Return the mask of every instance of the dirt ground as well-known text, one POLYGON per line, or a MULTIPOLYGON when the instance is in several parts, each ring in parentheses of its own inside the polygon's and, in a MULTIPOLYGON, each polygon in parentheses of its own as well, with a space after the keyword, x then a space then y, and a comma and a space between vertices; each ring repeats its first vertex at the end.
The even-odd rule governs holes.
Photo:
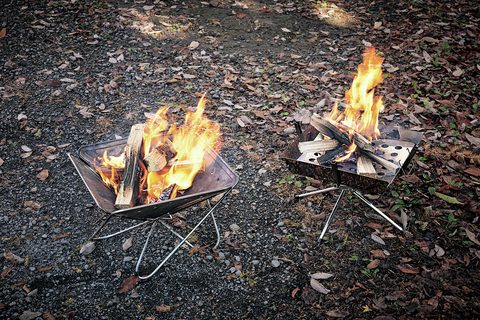
MULTIPOLYGON (((305 319, 328 318, 367 319, 479 319, 480 274, 479 207, 480 181, 479 78, 480 66, 478 2, 472 1, 220 1, 3 1, 0 12, 0 184, 1 258, 0 319, 238 319, 305 319), (132 124, 145 122, 145 112, 155 112, 160 105, 169 105, 176 115, 194 107, 200 95, 207 91, 207 115, 222 126, 222 156, 240 176, 240 182, 216 212, 223 234, 219 248, 212 251, 212 230, 207 223, 191 242, 208 245, 197 250, 181 249, 153 279, 128 286, 148 228, 98 243, 90 254, 79 253, 104 214, 98 209, 67 156, 88 144, 127 136, 132 124), (384 80, 379 91, 386 105, 380 121, 424 132, 424 138, 408 172, 382 193, 367 196, 398 223, 408 224, 406 233, 400 233, 351 196, 345 198, 324 243, 317 243, 323 220, 334 204, 336 193, 292 201, 294 194, 330 186, 329 182, 291 174, 281 157, 295 137, 293 121, 299 113, 327 112, 349 87, 365 47, 373 44, 384 57, 384 80), (121 246, 130 238, 133 245, 125 251, 121 246)), ((145 265, 152 267, 175 244, 175 237, 160 231, 154 235, 145 265)), ((184 213, 185 223, 178 224, 178 232, 186 234, 206 207, 202 204, 184 213)), ((129 221, 117 220, 109 230, 131 225, 129 221)))

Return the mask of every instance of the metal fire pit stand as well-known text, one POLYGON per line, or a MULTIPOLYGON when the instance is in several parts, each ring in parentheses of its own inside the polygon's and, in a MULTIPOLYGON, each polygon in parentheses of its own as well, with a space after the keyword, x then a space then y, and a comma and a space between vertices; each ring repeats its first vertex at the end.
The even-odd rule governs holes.
POLYGON ((214 215, 214 211, 238 183, 239 177, 218 154, 209 149, 205 155, 205 160, 208 165, 196 176, 195 181, 181 196, 155 203, 140 205, 124 209, 116 209, 114 205, 116 197, 114 193, 102 180, 94 168, 95 159, 106 151, 113 154, 118 154, 122 152, 126 143, 126 139, 102 142, 80 148, 77 156, 70 154, 68 155, 78 173, 98 207, 108 215, 100 219, 101 223, 90 239, 96 241, 108 239, 145 226, 150 226, 144 245, 136 263, 135 272, 139 274, 144 256, 148 247, 150 239, 157 226, 164 226, 177 237, 181 240, 166 256, 151 273, 139 275, 139 279, 148 279, 158 272, 162 267, 184 244, 193 247, 188 239, 210 216, 212 220, 216 235, 215 248, 219 245, 221 234, 214 215), (185 237, 175 231, 165 220, 171 219, 174 213, 186 210, 194 205, 204 201, 209 205, 206 212, 201 219, 185 237), (106 235, 98 235, 113 218, 140 220, 136 224, 122 230, 106 235), (221 197, 213 206, 210 199, 216 196, 221 197))
POLYGON ((102 236, 97 236, 114 215, 110 214, 106 217, 102 223, 89 239, 95 241, 108 239, 146 225, 151 225, 141 252, 137 260, 135 268, 135 273, 140 276, 138 277, 143 280, 148 279, 157 273, 172 256, 185 244, 192 248, 193 246, 187 239, 206 221, 208 217, 211 217, 216 235, 216 241, 213 249, 217 248, 221 239, 220 231, 213 212, 227 196, 235 186, 234 184, 232 187, 225 191, 225 192, 215 205, 212 206, 210 199, 206 200, 208 207, 206 214, 203 217, 192 229, 185 237, 176 232, 174 229, 162 220, 167 220, 173 217, 161 217, 153 219, 150 219, 121 230, 117 232, 102 236), (151 273, 144 275, 140 275, 140 270, 143 258, 149 243, 150 238, 158 224, 162 225, 181 240, 165 257, 151 273))
POLYGON ((328 216, 325 223, 322 231, 319 237, 318 241, 322 240, 331 223, 333 217, 339 206, 340 201, 344 195, 346 191, 350 191, 358 198, 386 220, 396 228, 402 232, 405 230, 401 227, 389 217, 369 201, 357 190, 351 188, 347 186, 340 185, 335 187, 331 187, 324 189, 302 194, 294 196, 297 198, 301 198, 313 195, 339 190, 341 191, 335 203, 334 207, 328 216))

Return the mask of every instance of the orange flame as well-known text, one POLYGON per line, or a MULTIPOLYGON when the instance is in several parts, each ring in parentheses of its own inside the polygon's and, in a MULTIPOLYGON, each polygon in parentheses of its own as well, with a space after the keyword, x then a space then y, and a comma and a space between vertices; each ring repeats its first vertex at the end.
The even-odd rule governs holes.
POLYGON ((121 169, 125 167, 125 154, 123 153, 118 156, 109 156, 106 150, 100 160, 101 164, 100 166, 95 164, 95 168, 104 182, 107 186, 111 186, 114 190, 115 194, 117 193, 118 185, 120 181, 121 177, 119 173, 118 174, 118 169, 121 169))
MULTIPOLYGON (((178 127, 173 123, 168 131, 168 135, 172 136, 172 144, 173 148, 176 152, 175 160, 166 173, 149 172, 147 179, 147 201, 157 201, 164 190, 173 185, 171 198, 175 196, 177 191, 188 189, 192 184, 194 179, 197 174, 206 164, 204 158, 207 151, 215 147, 220 136, 220 128, 218 124, 211 121, 203 115, 206 101, 205 96, 202 96, 198 103, 197 108, 195 112, 187 112, 183 125, 178 127)), ((168 139, 167 133, 163 139, 168 139)), ((166 112, 161 114, 165 116, 166 112)))
POLYGON ((382 97, 374 95, 375 91, 374 88, 380 84, 383 80, 382 72, 381 68, 384 58, 377 55, 374 47, 367 47, 363 57, 363 62, 359 65, 357 74, 354 79, 351 88, 345 93, 346 109, 342 114, 338 109, 336 104, 329 116, 332 121, 340 122, 367 137, 370 141, 374 138, 378 138, 380 134, 378 127, 378 121, 379 113, 383 111, 383 106, 382 97))
MULTIPOLYGON (((154 116, 146 121, 143 138, 142 159, 156 148, 168 143, 176 153, 175 158, 170 160, 165 168, 158 172, 149 172, 146 166, 141 162, 140 166, 142 174, 139 184, 142 202, 149 203, 165 199, 164 193, 168 193, 167 198, 176 198, 178 191, 190 188, 197 174, 207 165, 205 158, 207 151, 216 147, 220 136, 220 128, 218 124, 213 122, 204 116, 206 99, 204 94, 199 101, 195 112, 187 112, 183 125, 177 126, 167 117, 168 107, 161 107, 154 116)), ((121 178, 118 169, 125 167, 125 155, 114 157, 110 156, 105 152, 100 159, 101 166, 95 166, 105 184, 112 187, 116 193, 121 178)))

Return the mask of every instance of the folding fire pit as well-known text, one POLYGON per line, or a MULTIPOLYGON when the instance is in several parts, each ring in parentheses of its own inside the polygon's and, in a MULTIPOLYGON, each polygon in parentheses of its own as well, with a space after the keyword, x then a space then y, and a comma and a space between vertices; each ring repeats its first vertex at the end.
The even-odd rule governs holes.
POLYGON ((147 279, 154 275, 184 243, 192 246, 187 240, 205 221, 209 217, 211 217, 217 238, 214 248, 218 246, 220 239, 220 233, 213 213, 216 208, 225 198, 238 182, 238 177, 219 155, 211 150, 205 154, 206 163, 210 163, 203 171, 198 173, 191 187, 186 190, 182 195, 174 199, 166 200, 155 203, 141 205, 119 210, 115 209, 115 201, 116 197, 112 189, 106 186, 94 168, 95 160, 106 151, 113 154, 117 154, 125 148, 126 139, 93 144, 83 147, 78 151, 78 156, 68 155, 93 198, 98 207, 107 214, 103 222, 91 237, 92 240, 104 240, 151 223, 151 227, 136 265, 135 271, 139 273, 141 263, 151 235, 158 224, 165 226, 181 240, 151 273, 141 276, 140 279, 147 279), (186 209, 202 201, 208 201, 209 208, 203 217, 184 238, 162 220, 167 218, 172 214, 186 209), (109 235, 97 237, 99 233, 112 218, 123 218, 137 220, 143 220, 143 222, 109 235), (223 193, 222 197, 215 205, 211 205, 209 199, 223 193))
POLYGON ((338 190, 340 192, 333 209, 327 218, 319 239, 323 239, 342 198, 346 191, 350 191, 357 197, 399 230, 404 231, 400 226, 371 203, 362 195, 361 191, 366 191, 370 193, 382 191, 392 183, 396 177, 403 173, 413 156, 424 134, 398 127, 379 127, 379 114, 383 109, 382 96, 375 96, 375 87, 379 85, 383 79, 381 68, 384 58, 376 54, 374 47, 370 47, 365 50, 363 61, 359 66, 351 87, 345 94, 345 110, 339 111, 337 102, 330 113, 323 115, 313 114, 310 119, 310 125, 303 133, 299 122, 295 123, 298 137, 289 147, 284 157, 292 172, 322 180, 333 182, 334 186, 329 188, 299 195, 296 198, 338 190))
POLYGON ((399 230, 404 231, 400 226, 365 198, 360 190, 372 193, 379 193, 385 190, 395 179, 405 171, 417 148, 423 136, 422 133, 403 129, 399 127, 385 127, 380 129, 385 139, 374 140, 372 144, 379 147, 377 153, 381 153, 389 162, 398 164, 398 169, 394 171, 387 170, 376 162, 372 163, 377 174, 358 174, 355 162, 349 161, 339 163, 333 162, 326 164, 319 164, 318 160, 324 153, 315 152, 311 153, 301 153, 298 147, 299 142, 312 141, 320 133, 312 126, 308 126, 289 146, 283 157, 292 172, 298 174, 315 178, 321 181, 333 183, 332 187, 303 194, 295 195, 297 199, 317 194, 340 190, 340 194, 337 198, 333 209, 327 218, 320 236, 319 241, 323 238, 339 205, 339 203, 346 191, 350 191, 357 197, 399 230))

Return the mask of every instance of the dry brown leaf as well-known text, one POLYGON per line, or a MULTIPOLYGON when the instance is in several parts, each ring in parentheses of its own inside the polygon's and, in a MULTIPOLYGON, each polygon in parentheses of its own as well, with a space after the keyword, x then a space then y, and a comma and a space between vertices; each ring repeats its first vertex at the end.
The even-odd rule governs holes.
POLYGON ((44 169, 42 170, 36 175, 37 179, 41 180, 39 181, 44 181, 48 178, 49 174, 49 173, 48 169, 44 169))
POLYGON ((333 275, 333 274, 321 272, 318 272, 313 274, 312 273, 311 278, 318 280, 323 279, 328 279, 334 276, 333 275))
POLYGON ((193 50, 199 47, 200 43, 199 45, 199 42, 195 41, 192 41, 189 46, 189 49, 192 50, 193 50))
POLYGON ((468 229, 465 229, 466 234, 470 241, 471 241, 480 246, 480 241, 476 238, 475 234, 468 229))
POLYGON ((371 239, 380 244, 385 245, 385 244, 384 240, 377 235, 375 234, 371 234, 371 239))
POLYGON ((167 312, 170 312, 171 310, 171 306, 169 305, 162 304, 157 306, 156 307, 156 311, 159 312, 163 313, 167 312))
POLYGON ((6 36, 7 30, 6 28, 1 28, 0 31, 0 39, 4 38, 6 36))
POLYGON ((465 168, 464 172, 474 176, 477 177, 479 177, 480 175, 480 168, 476 167, 470 167, 466 169, 465 168))
POLYGON ((127 251, 131 246, 132 248, 133 240, 131 236, 130 238, 126 239, 122 245, 122 249, 125 251, 127 251))
POLYGON ((1 157, 0 160, 0 168, 4 163, 4 161, 1 157))
POLYGON ((373 258, 384 258, 386 257, 384 251, 380 249, 374 249, 376 250, 371 250, 370 252, 373 258))
POLYGON ((372 260, 367 266, 368 269, 375 269, 379 266, 380 262, 380 260, 376 259, 372 260))
POLYGON ((29 200, 28 200, 23 203, 23 205, 24 207, 33 209, 34 210, 39 210, 42 206, 41 204, 35 201, 29 200))
POLYGON ((320 282, 312 278, 310 280, 310 284, 312 288, 319 292, 323 294, 327 294, 331 291, 327 289, 320 283, 320 282))
POLYGON ((119 289, 119 293, 126 293, 130 291, 135 288, 139 281, 139 277, 134 275, 125 279, 121 284, 119 289))
POLYGON ((419 270, 410 266, 406 265, 399 265, 397 266, 400 271, 407 274, 418 274, 419 272, 419 270))
POLYGON ((297 289, 296 287, 293 291, 292 289, 291 295, 292 299, 293 297, 294 299, 297 294, 301 289, 297 287, 297 289))

